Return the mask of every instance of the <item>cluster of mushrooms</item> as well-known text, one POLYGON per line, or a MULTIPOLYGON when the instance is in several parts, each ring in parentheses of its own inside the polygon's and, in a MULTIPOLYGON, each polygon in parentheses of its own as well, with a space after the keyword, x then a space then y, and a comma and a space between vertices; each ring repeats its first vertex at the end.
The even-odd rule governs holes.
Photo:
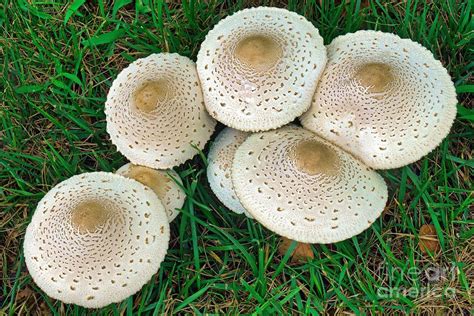
POLYGON ((283 9, 260 7, 240 11, 220 21, 207 36, 201 46, 196 63, 178 54, 159 53, 135 61, 120 73, 110 89, 105 106, 108 132, 113 143, 131 162, 114 173, 94 172, 74 176, 51 189, 39 203, 25 235, 24 250, 27 267, 36 284, 53 298, 87 307, 100 307, 122 300, 138 291, 157 272, 168 248, 171 221, 177 216, 185 198, 179 175, 171 169, 193 157, 209 141, 218 121, 227 126, 217 137, 210 148, 207 173, 211 188, 219 200, 233 212, 243 213, 281 236, 304 243, 331 243, 347 239, 367 229, 381 215, 387 200, 387 187, 382 177, 373 169, 397 168, 416 161, 434 149, 448 133, 456 115, 456 98, 454 86, 448 73, 427 49, 412 41, 392 34, 373 31, 360 31, 338 37, 326 47, 316 28, 303 17, 283 9), (299 117, 302 127, 292 122, 299 117))

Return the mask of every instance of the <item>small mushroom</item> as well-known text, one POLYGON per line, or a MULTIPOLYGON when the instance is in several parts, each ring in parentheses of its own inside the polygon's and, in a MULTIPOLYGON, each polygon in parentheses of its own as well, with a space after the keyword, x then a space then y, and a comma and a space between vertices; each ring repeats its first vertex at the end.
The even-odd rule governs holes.
POLYGON ((123 176, 133 179, 151 188, 157 195, 161 202, 162 202, 168 217, 170 224, 178 215, 180 210, 183 206, 186 198, 185 194, 181 188, 182 182, 178 174, 173 169, 162 170, 158 170, 129 163, 116 170, 116 173, 123 176), (175 180, 179 182, 179 184, 175 182, 175 180))
POLYGON ((304 243, 332 243, 347 239, 364 231, 380 216, 387 200, 387 187, 382 177, 349 154, 309 131, 295 126, 289 126, 276 130, 254 134, 248 137, 236 151, 232 168, 233 185, 242 205, 254 218, 269 229, 284 237, 304 243))
POLYGON ((111 173, 93 172, 74 176, 55 186, 40 201, 26 231, 24 246, 25 261, 29 272, 35 282, 46 294, 65 303, 71 303, 90 308, 99 308, 114 302, 118 302, 137 292, 157 271, 166 254, 170 236, 168 219, 162 204, 154 192, 137 181, 111 173))
POLYGON ((128 158, 132 163, 158 169, 167 169, 178 165, 193 157, 197 152, 193 145, 202 150, 214 131, 216 122, 207 113, 204 104, 201 88, 194 63, 188 58, 177 54, 161 53, 152 55, 135 61, 121 72, 113 83, 107 97, 105 108, 107 123, 107 131, 118 150, 128 158))
POLYGON ((317 83, 326 63, 326 49, 317 29, 302 16, 284 9, 264 7, 242 10, 220 21, 207 35, 198 53, 197 64, 198 73, 202 84, 206 106, 210 114, 216 119, 226 125, 239 130, 248 131, 261 131, 277 128, 290 122, 309 108, 317 83))
POLYGON ((245 132, 226 127, 217 137, 211 147, 209 152, 208 159, 207 176, 211 189, 219 200, 230 210, 238 214, 245 213, 247 216, 252 217, 250 215, 241 204, 237 197, 233 187, 231 175, 232 163, 237 148, 243 143, 249 134, 245 132))
POLYGON ((328 46, 328 63, 318 86, 311 108, 300 118, 303 126, 358 157, 367 165, 376 169, 387 169, 400 167, 416 161, 434 149, 448 134, 456 115, 456 95, 453 83, 447 71, 431 52, 419 44, 408 39, 402 39, 396 35, 374 31, 360 31, 338 37, 328 46))
POLYGON ((440 249, 440 245, 435 226, 431 224, 425 224, 420 227, 419 234, 419 241, 418 245, 421 253, 426 254, 433 254, 437 253, 440 249))

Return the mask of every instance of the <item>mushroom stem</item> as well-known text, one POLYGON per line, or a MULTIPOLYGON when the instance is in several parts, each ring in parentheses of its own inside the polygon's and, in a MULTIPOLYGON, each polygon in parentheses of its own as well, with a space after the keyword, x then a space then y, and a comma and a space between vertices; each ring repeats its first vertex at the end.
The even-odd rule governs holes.
POLYGON ((291 263, 303 263, 314 258, 314 254, 311 248, 311 244, 307 243, 297 242, 293 240, 289 239, 285 237, 281 237, 279 248, 279 252, 283 257, 291 246, 293 242, 297 243, 294 249, 291 254, 291 263))

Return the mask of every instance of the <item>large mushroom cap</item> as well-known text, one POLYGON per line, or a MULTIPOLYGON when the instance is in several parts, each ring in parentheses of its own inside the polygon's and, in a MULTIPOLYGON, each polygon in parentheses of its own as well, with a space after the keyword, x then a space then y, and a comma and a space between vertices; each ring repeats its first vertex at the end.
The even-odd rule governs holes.
POLYGON ((102 307, 114 302, 118 302, 137 292, 157 271, 166 254, 169 240, 169 224, 164 208, 154 192, 138 182, 112 173, 95 172, 78 175, 62 182, 49 191, 39 203, 26 232, 24 244, 24 250, 26 265, 35 283, 50 296, 66 303, 72 303, 90 308, 102 307))
POLYGON ((151 188, 157 195, 159 199, 163 204, 170 223, 176 218, 179 213, 178 209, 181 209, 185 202, 186 196, 181 188, 175 180, 182 185, 181 177, 172 169, 162 170, 158 170, 129 163, 116 170, 116 173, 123 176, 133 179, 151 188))
POLYGON ((232 177, 235 190, 242 204, 253 217, 269 229, 287 238, 306 243, 330 243, 343 240, 358 234, 369 227, 380 216, 387 200, 387 187, 382 177, 364 165, 352 156, 309 131, 296 127, 285 127, 281 129, 251 135, 237 150, 232 167, 232 177))
POLYGON ((368 166, 378 169, 397 168, 413 162, 430 152, 447 136, 456 114, 456 96, 454 86, 448 73, 439 61, 435 60, 431 52, 419 44, 392 34, 373 31, 360 31, 336 38, 328 47, 328 63, 319 84, 310 110, 300 118, 303 126, 336 144, 360 158, 368 166))
POLYGON ((301 15, 282 9, 265 7, 258 7, 240 11, 220 21, 208 34, 199 51, 197 62, 198 73, 202 83, 206 106, 210 114, 219 121, 233 128, 246 131, 258 131, 276 128, 288 123, 308 109, 318 81, 326 62, 326 49, 317 29, 301 15))
POLYGON ((125 155, 132 163, 146 166, 157 169, 166 169, 181 164, 195 155, 196 151, 192 144, 202 149, 211 136, 216 123, 207 113, 204 105, 201 88, 194 63, 188 58, 175 54, 162 53, 151 55, 145 58, 139 59, 131 64, 121 72, 113 83, 108 95, 105 110, 107 121, 107 129, 112 141, 121 153, 125 155))
POLYGON ((237 149, 245 140, 249 134, 249 133, 230 128, 226 128, 218 135, 211 147, 209 152, 208 159, 207 176, 211 189, 217 197, 227 208, 236 213, 240 214, 244 213, 248 214, 238 199, 234 190, 231 176, 232 164, 235 153, 237 149))

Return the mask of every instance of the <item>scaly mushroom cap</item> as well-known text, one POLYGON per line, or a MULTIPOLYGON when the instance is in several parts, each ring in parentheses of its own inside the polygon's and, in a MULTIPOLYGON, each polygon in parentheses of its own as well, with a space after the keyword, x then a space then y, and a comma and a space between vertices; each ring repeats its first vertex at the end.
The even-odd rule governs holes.
POLYGON ((162 170, 158 170, 142 166, 135 165, 131 163, 128 163, 117 170, 116 173, 123 176, 133 179, 149 187, 156 193, 160 201, 162 202, 168 217, 170 223, 176 218, 179 213, 178 209, 181 209, 185 202, 186 196, 181 188, 173 179, 175 179, 182 185, 181 177, 172 169, 162 170))
POLYGON ((153 191, 136 181, 115 174, 102 172, 93 172, 75 176, 62 182, 50 190, 39 203, 26 232, 24 244, 25 259, 28 270, 36 284, 49 296, 67 303, 72 303, 90 308, 102 307, 114 302, 118 302, 137 292, 157 271, 166 254, 169 240, 169 223, 163 206, 153 191))
POLYGON ((289 126, 277 130, 250 135, 237 150, 233 161, 232 176, 235 190, 242 204, 253 217, 269 229, 287 238, 306 243, 330 243, 343 240, 358 234, 366 229, 380 216, 387 200, 387 187, 382 177, 349 154, 312 133, 299 127, 289 126))
POLYGON ((454 86, 448 73, 439 61, 435 60, 431 52, 419 44, 392 34, 373 31, 361 31, 338 37, 328 46, 328 63, 319 84, 310 110, 301 117, 301 122, 304 127, 316 133, 360 158, 368 166, 378 169, 385 169, 401 167, 417 160, 431 151, 446 137, 455 118, 457 101, 454 86))
POLYGON ((317 29, 301 15, 282 9, 265 7, 258 7, 240 11, 222 20, 209 32, 201 46, 197 60, 197 67, 202 86, 207 109, 212 116, 227 126, 244 131, 259 131, 277 128, 290 122, 309 108, 317 83, 326 63, 326 49, 317 29))
POLYGON ((238 214, 246 213, 247 217, 250 215, 241 204, 237 197, 233 187, 231 175, 232 164, 235 153, 237 149, 245 140, 249 134, 249 133, 230 128, 226 128, 218 135, 211 147, 209 152, 208 159, 207 176, 212 190, 219 200, 230 210, 238 214))
POLYGON ((107 97, 105 108, 107 123, 107 131, 118 150, 128 158, 132 163, 158 169, 167 169, 178 165, 193 157, 197 153, 191 144, 195 145, 202 150, 213 132, 216 122, 207 113, 204 105, 201 88, 194 63, 189 58, 175 54, 161 53, 151 55, 145 58, 139 59, 131 64, 121 72, 113 83, 107 97))

